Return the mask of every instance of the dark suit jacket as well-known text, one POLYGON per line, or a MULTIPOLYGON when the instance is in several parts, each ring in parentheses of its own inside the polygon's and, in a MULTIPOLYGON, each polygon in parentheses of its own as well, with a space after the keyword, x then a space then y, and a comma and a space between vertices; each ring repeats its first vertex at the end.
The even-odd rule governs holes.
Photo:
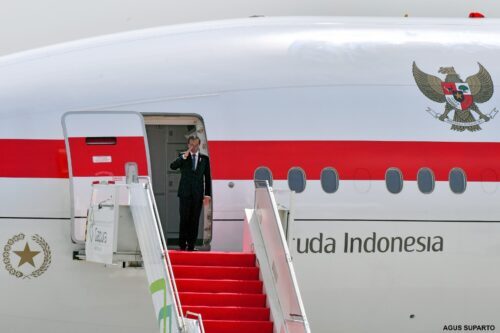
POLYGON ((202 196, 204 195, 211 196, 211 182, 210 165, 208 156, 200 153, 198 153, 198 163, 195 171, 192 170, 192 160, 190 156, 184 160, 181 155, 170 164, 170 168, 174 170, 181 169, 181 177, 178 190, 178 197, 197 196, 202 196))

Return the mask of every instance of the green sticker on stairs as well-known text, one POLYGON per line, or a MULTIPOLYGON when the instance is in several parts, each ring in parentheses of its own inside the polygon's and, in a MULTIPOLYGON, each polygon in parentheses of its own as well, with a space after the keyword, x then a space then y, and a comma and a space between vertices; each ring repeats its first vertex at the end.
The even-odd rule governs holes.
POLYGON ((167 317, 169 322, 169 328, 168 332, 172 332, 172 305, 167 305, 166 294, 166 284, 165 279, 159 279, 155 281, 150 285, 150 290, 151 294, 158 292, 163 291, 163 306, 160 310, 158 317, 158 323, 161 328, 161 322, 163 319, 163 332, 166 333, 167 331, 167 317))

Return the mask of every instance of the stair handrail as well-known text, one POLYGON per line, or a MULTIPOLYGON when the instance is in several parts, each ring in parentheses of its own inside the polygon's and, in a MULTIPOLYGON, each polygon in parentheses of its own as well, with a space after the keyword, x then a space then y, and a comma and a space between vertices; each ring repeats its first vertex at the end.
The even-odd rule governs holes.
MULTIPOLYGON (((303 323, 303 332, 310 333, 310 329, 305 310, 300 293, 291 258, 283 228, 281 224, 276 201, 273 194, 273 190, 269 185, 268 180, 255 180, 256 195, 254 208, 256 212, 259 210, 257 199, 257 189, 265 189, 268 195, 270 201, 272 212, 277 230, 279 241, 285 256, 288 274, 294 291, 299 312, 299 314, 293 313, 283 314, 283 320, 287 322, 303 323)), ((269 258, 268 252, 265 245, 264 249, 268 258, 269 258)), ((289 328, 285 325, 286 332, 289 332, 289 328)), ((280 306, 282 312, 284 309, 282 304, 280 306)), ((258 219, 260 219, 259 213, 257 213, 258 219)), ((279 301, 279 292, 278 294, 278 303, 279 301)))
POLYGON ((202 315, 200 313, 196 313, 191 311, 186 311, 186 317, 190 315, 196 318, 199 324, 200 330, 201 328, 201 333, 205 333, 204 327, 203 324, 202 315))
MULTIPOLYGON (((164 263, 166 264, 169 281, 168 285, 170 286, 171 292, 174 297, 176 305, 175 307, 177 319, 180 324, 180 328, 182 332, 186 331, 186 325, 184 319, 181 302, 180 301, 178 289, 176 284, 171 261, 169 256, 167 247, 159 214, 153 192, 150 180, 150 177, 142 176, 138 179, 145 179, 145 188, 147 192, 150 205, 152 206, 155 217, 155 222, 159 231, 160 237, 162 243, 164 263)), ((201 328, 203 325, 201 322, 201 328)))
MULTIPOLYGON (((169 255, 167 245, 162 228, 158 210, 154 197, 154 193, 151 186, 147 186, 149 198, 153 205, 155 215, 155 219, 159 230, 162 243, 162 247, 164 248, 164 258, 166 261, 169 276, 170 282, 171 280, 172 293, 174 296, 176 304, 177 315, 181 322, 183 326, 183 330, 186 330, 186 326, 179 294, 174 275, 173 268, 169 255)), ((201 314, 190 311, 186 311, 186 318, 189 314, 197 318, 201 332, 199 333, 205 333, 203 322, 201 314)), ((148 184, 151 184, 149 177, 144 177, 148 179, 148 184)))
MULTIPOLYGON (((147 278, 159 325, 164 333, 167 329, 167 321, 169 317, 170 332, 190 333, 200 333, 203 329, 203 324, 199 316, 199 328, 191 325, 197 321, 189 320, 190 326, 186 325, 187 318, 183 316, 182 307, 166 242, 154 195, 150 178, 145 176, 139 177, 135 176, 132 171, 127 177, 127 183, 123 184, 105 183, 114 189, 114 194, 103 202, 114 199, 114 204, 100 204, 101 207, 112 207, 119 205, 129 206, 142 255, 147 278), (172 330, 172 319, 175 320, 176 329, 172 330), (120 192, 128 193, 120 199, 120 192), (158 295, 159 291, 163 291, 163 295, 158 295), (129 200, 126 204, 124 199, 129 200)), ((110 220, 114 225, 114 234, 116 234, 119 220, 118 215, 115 211, 112 218, 106 217, 104 221, 110 220)), ((108 257, 104 259, 97 256, 96 262, 102 262, 107 263, 108 257)), ((108 255, 110 251, 106 252, 97 250, 98 254, 108 255)))

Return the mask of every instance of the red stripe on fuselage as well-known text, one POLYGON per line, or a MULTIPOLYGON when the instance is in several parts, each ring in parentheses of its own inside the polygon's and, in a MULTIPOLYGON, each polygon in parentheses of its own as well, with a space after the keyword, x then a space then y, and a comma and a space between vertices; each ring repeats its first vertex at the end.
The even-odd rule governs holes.
POLYGON ((9 178, 68 178, 68 166, 64 140, 22 139, 0 139, 0 177, 9 178))
POLYGON ((73 176, 77 177, 106 176, 125 176, 125 164, 128 162, 137 162, 138 172, 140 176, 148 175, 147 160, 145 146, 145 142, 143 137, 117 137, 114 144, 87 144, 85 137, 73 137, 68 139, 70 147, 73 176), (111 163, 97 163, 92 159, 95 158, 103 158, 110 157, 111 163))
POLYGON ((255 169, 261 166, 266 166, 272 171, 274 179, 287 179, 288 170, 293 167, 300 167, 305 171, 307 179, 318 180, 323 168, 332 167, 336 169, 341 180, 383 180, 387 169, 393 167, 401 169, 405 180, 416 180, 418 170, 424 166, 433 170, 437 181, 447 181, 450 170, 455 167, 463 168, 469 181, 497 181, 500 173, 500 143, 468 142, 418 142, 396 141, 209 141, 209 147, 214 179, 253 179, 255 169))
MULTIPOLYGON (((387 169, 391 167, 399 168, 403 173, 404 180, 415 180, 418 170, 422 167, 427 167, 433 170, 437 181, 446 181, 450 170, 455 167, 461 167, 466 173, 468 181, 497 181, 500 174, 500 143, 466 142, 343 141, 210 141, 209 146, 212 174, 214 180, 252 180, 256 167, 267 166, 272 171, 274 179, 286 179, 290 167, 301 167, 306 173, 307 180, 319 180, 322 168, 332 167, 337 170, 341 180, 383 180, 387 169)), ((68 178, 68 171, 64 140, 38 140, 0 139, 0 150, 2 154, 0 165, 0 177, 15 178, 68 178)), ((91 160, 92 154, 106 155, 105 151, 95 151, 93 145, 92 152, 82 151, 72 157, 79 176, 94 176, 96 171, 91 160)), ((128 153, 135 151, 133 155, 144 161, 144 149, 135 144, 141 141, 135 138, 133 144, 123 151, 113 152, 121 158, 113 160, 112 170, 122 176, 124 171, 123 163, 131 159, 128 153)), ((140 174, 145 174, 147 164, 139 165, 140 174)), ((78 147, 83 146, 84 141, 76 143, 78 147)))

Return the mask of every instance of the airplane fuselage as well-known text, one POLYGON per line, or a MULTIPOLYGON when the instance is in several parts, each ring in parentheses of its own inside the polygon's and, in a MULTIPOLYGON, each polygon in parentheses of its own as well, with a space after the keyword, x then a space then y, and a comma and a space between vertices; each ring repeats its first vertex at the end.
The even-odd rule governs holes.
MULTIPOLYGON (((0 59, 0 147, 3 155, 0 170, 0 242, 5 258, 0 273, 3 296, 0 305, 0 331, 11 332, 34 330, 49 332, 120 332, 155 331, 155 320, 142 268, 106 267, 74 260, 73 253, 83 247, 72 238, 73 190, 61 118, 68 111, 135 111, 142 114, 147 124, 177 126, 174 119, 196 119, 202 126, 211 163, 213 183, 213 219, 211 247, 216 250, 241 250, 244 208, 253 207, 255 171, 264 166, 271 174, 278 202, 293 214, 289 221, 288 239, 311 328, 317 332, 442 332, 447 325, 486 325, 499 327, 498 316, 500 237, 499 219, 500 121, 495 116, 500 103, 496 90, 488 100, 475 89, 479 81, 486 88, 485 75, 469 80, 483 65, 495 87, 500 78, 500 23, 496 21, 403 19, 295 18, 267 19, 263 18, 152 29, 58 45, 0 59), (445 83, 447 75, 439 72, 441 67, 452 67, 460 79, 454 80, 461 96, 451 97, 441 92, 445 101, 432 100, 420 89, 413 65, 445 83), (447 98, 457 103, 447 117, 439 119, 451 106, 447 98), (475 99, 482 118, 465 98, 475 99), (26 242, 35 249, 18 256, 26 242), (458 87, 465 82, 475 95, 458 87), (472 118, 453 116, 469 112, 472 118)), ((82 180, 100 176, 94 171, 95 159, 80 167, 82 180)), ((111 164, 107 177, 124 177, 122 166, 111 164)))

